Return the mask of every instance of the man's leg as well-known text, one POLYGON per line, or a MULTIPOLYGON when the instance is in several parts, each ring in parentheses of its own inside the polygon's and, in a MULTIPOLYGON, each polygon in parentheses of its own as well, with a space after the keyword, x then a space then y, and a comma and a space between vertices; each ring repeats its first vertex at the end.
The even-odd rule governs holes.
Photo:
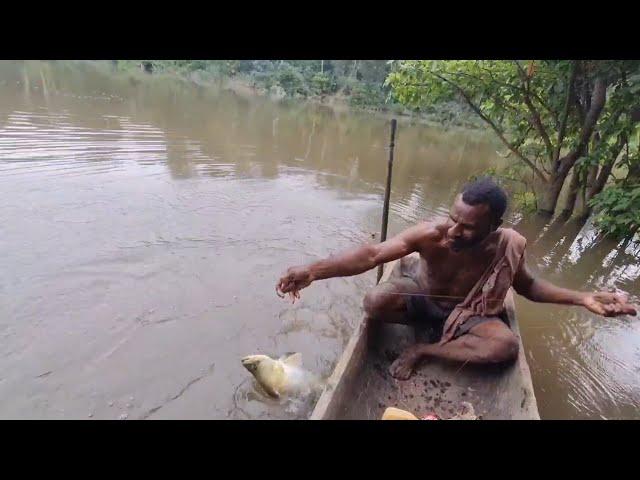
POLYGON ((395 361, 391 366, 389 370, 392 376, 398 379, 405 380, 411 376, 415 364, 423 357, 432 357, 463 362, 467 362, 479 364, 500 363, 513 360, 517 357, 519 344, 518 339, 515 335, 502 320, 496 318, 484 322, 471 328, 469 332, 443 345, 437 344, 418 344, 407 348, 395 361))
POLYGON ((369 291, 364 298, 363 305, 368 322, 400 323, 404 324, 408 323, 406 300, 407 298, 406 293, 421 293, 418 285, 411 279, 407 277, 403 277, 399 276, 393 276, 387 281, 379 284, 369 291))

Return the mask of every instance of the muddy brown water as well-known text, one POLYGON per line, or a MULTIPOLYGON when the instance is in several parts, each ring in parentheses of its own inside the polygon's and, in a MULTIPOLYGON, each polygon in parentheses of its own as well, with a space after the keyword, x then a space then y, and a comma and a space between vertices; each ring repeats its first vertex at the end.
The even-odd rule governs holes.
MULTIPOLYGON (((314 283, 294 306, 275 296, 275 280, 288 265, 312 261, 362 242, 377 241, 386 168, 387 120, 381 117, 292 102, 282 103, 235 94, 222 88, 205 88, 171 78, 115 73, 86 63, 0 62, 0 250, 4 259, 0 277, 0 418, 153 418, 303 418, 309 414, 310 401, 274 403, 261 395, 238 360, 245 354, 301 351, 306 368, 328 376, 361 314, 361 297, 375 281, 375 273, 314 283)), ((517 311, 542 418, 640 418, 640 323, 627 318, 604 319, 574 308, 539 305, 518 298, 517 311)), ((390 235, 418 220, 444 214, 466 179, 502 161, 490 136, 471 132, 440 130, 402 120, 399 124, 389 227, 390 235)), ((582 289, 620 287, 638 299, 640 268, 637 247, 606 242, 593 245, 593 230, 570 225, 554 229, 525 216, 510 213, 509 222, 529 238, 529 262, 540 275, 565 286, 582 289)))

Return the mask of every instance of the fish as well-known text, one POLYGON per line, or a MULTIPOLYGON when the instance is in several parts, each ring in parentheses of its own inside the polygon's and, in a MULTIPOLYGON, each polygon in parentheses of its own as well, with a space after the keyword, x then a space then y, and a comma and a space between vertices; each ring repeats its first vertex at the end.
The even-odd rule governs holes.
POLYGON ((249 355, 241 359, 241 363, 253 376, 262 389, 271 397, 278 398, 285 396, 305 396, 317 392, 322 389, 324 385, 320 378, 302 367, 302 355, 298 353, 291 353, 283 356, 277 360, 263 354, 249 355))

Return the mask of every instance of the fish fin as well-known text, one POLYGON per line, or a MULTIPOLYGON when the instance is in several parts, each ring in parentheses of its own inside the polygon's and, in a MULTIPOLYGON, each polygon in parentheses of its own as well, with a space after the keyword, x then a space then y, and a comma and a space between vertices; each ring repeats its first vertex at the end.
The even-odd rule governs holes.
POLYGON ((282 362, 288 365, 292 366, 301 367, 302 365, 302 357, 301 353, 294 353, 286 356, 281 359, 282 362))
POLYGON ((278 391, 271 387, 264 384, 260 383, 260 385, 264 391, 268 395, 271 397, 280 399, 280 394, 278 391))

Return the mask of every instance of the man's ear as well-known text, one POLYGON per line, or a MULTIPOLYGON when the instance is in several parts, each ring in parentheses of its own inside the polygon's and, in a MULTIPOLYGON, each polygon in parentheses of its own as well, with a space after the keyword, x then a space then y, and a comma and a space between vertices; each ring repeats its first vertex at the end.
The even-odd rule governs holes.
POLYGON ((503 220, 501 219, 497 219, 492 222, 492 231, 496 230, 499 227, 503 224, 503 220))

